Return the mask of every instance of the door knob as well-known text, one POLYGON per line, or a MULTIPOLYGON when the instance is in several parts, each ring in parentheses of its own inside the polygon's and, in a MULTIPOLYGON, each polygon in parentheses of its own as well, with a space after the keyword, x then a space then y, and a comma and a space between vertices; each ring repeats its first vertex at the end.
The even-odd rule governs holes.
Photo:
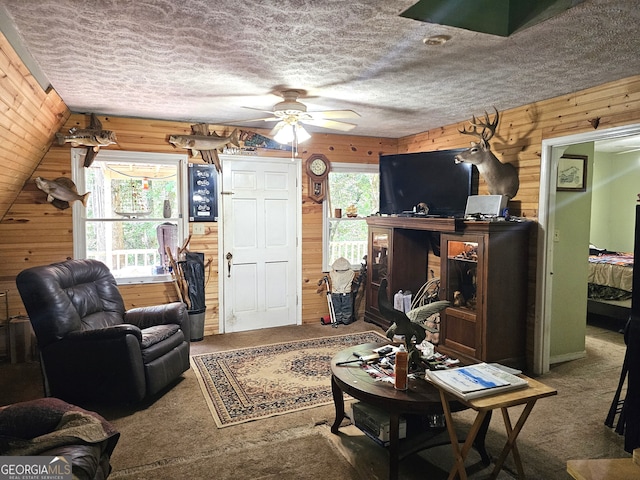
POLYGON ((232 260, 233 256, 231 252, 228 252, 225 257, 227 261, 228 271, 228 277, 230 277, 230 275, 232 260))

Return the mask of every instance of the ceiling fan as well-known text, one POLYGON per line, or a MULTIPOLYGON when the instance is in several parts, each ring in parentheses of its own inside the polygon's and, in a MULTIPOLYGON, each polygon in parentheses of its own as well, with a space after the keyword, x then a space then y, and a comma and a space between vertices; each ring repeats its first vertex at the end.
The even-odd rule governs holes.
POLYGON ((297 99, 306 92, 296 89, 282 90, 279 94, 284 100, 276 104, 271 111, 265 111, 272 115, 264 118, 253 119, 244 121, 262 121, 269 122, 274 121, 278 122, 271 131, 269 135, 273 137, 278 143, 300 143, 310 138, 310 134, 304 129, 303 124, 343 131, 348 131, 354 128, 355 124, 334 120, 340 118, 359 118, 359 114, 351 110, 333 110, 308 112, 306 106, 297 99))

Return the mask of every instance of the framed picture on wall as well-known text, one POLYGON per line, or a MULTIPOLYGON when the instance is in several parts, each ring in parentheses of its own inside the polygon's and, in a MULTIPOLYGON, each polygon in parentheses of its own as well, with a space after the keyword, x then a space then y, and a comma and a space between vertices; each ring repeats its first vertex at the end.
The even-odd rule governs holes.
POLYGON ((189 221, 192 222, 218 222, 217 187, 217 172, 214 165, 210 164, 195 164, 189 163, 189 221))
POLYGON ((573 155, 565 154, 559 159, 557 177, 557 191, 586 191, 586 179, 587 163, 588 157, 583 155, 573 155))

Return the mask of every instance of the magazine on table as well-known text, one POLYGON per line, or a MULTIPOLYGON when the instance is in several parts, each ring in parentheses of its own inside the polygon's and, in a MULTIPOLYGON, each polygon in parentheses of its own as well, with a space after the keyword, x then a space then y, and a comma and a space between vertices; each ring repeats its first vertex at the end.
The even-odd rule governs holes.
POLYGON ((425 375, 427 380, 460 397, 467 400, 495 394, 528 386, 528 381, 507 371, 496 364, 479 363, 472 365, 443 370, 427 371, 425 375))

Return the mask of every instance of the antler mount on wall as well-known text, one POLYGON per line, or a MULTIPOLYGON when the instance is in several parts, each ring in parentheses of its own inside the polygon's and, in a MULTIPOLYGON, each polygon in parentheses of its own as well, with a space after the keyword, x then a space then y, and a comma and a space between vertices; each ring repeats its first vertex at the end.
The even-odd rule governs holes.
POLYGON ((489 140, 494 136, 499 120, 499 113, 494 106, 495 116, 492 122, 489 117, 489 113, 485 112, 484 121, 473 116, 470 124, 472 128, 459 130, 460 133, 477 137, 480 142, 471 142, 471 147, 454 158, 456 163, 466 162, 476 165, 479 173, 486 182, 490 195, 505 195, 510 199, 516 196, 519 186, 518 172, 513 165, 500 162, 490 149, 489 140))

